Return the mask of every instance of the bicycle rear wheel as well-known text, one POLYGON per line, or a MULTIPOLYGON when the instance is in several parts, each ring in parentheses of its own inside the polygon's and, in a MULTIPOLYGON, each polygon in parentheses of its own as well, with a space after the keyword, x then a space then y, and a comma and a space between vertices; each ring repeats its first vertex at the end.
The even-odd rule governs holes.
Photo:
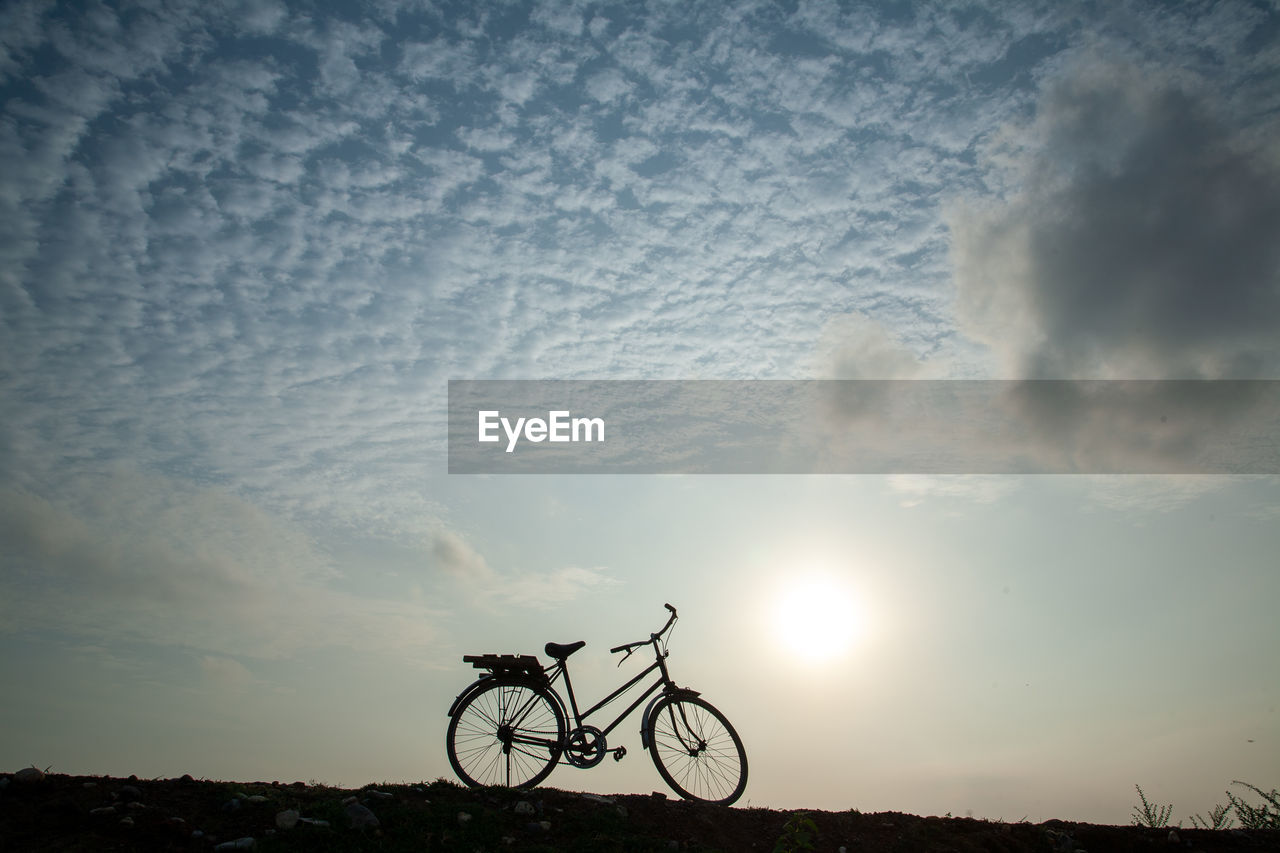
POLYGON ((748 769, 744 746, 736 731, 720 711, 700 697, 669 695, 659 700, 650 714, 650 754, 660 775, 669 786, 685 799, 728 805, 736 801, 745 789, 748 769))
POLYGON ((469 787, 490 786, 526 788, 535 786, 550 774, 560 758, 566 727, 563 713, 553 694, 544 687, 524 683, 500 682, 486 686, 470 696, 453 715, 446 734, 447 755, 454 771, 469 787))

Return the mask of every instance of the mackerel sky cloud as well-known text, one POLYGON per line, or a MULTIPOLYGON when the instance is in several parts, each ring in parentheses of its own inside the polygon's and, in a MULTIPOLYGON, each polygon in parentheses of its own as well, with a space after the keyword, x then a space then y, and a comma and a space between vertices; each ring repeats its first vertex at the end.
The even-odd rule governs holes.
MULTIPOLYGON (((958 4, 490 2, 53 4, 15 0, 0 7, 0 500, 0 676, 49 697, 0 726, 0 766, 36 760, 86 772, 366 779, 441 776, 444 710, 467 676, 461 653, 527 651, 586 635, 595 652, 652 631, 665 599, 689 613, 678 658, 726 710, 768 707, 731 656, 758 638, 755 600, 813 546, 880 597, 885 646, 849 664, 850 686, 889 676, 902 648, 932 645, 951 623, 920 596, 932 624, 912 624, 907 590, 944 589, 962 575, 987 593, 973 620, 997 626, 1063 596, 1079 606, 1168 575, 1184 580, 1164 604, 1174 613, 1203 612, 1217 639, 1169 639, 1170 647, 1219 670, 1214 696, 1172 723, 1150 712, 1148 683, 1119 687, 1101 648, 1147 647, 1109 604, 1100 608, 1095 640, 1037 639, 1038 662, 996 652, 1014 641, 983 628, 966 645, 988 658, 936 737, 986 742, 991 683, 1024 683, 1024 668, 1098 673, 1078 696, 1117 696, 1113 731, 1198 731, 1216 717, 1239 742, 1275 723, 1276 690, 1245 682, 1247 671, 1280 681, 1258 601, 1275 600, 1275 482, 1262 478, 1129 481, 901 477, 795 478, 466 478, 446 474, 446 390, 448 379, 1184 378, 1280 380, 1280 12, 1266 3, 958 4), (325 671, 372 694, 411 671, 422 683, 374 701, 398 708, 380 728, 415 740, 410 751, 380 740, 364 759, 314 749, 175 753, 80 743, 40 719, 72 719, 107 672, 122 673, 104 706, 123 716, 130 691, 173 709, 237 713, 218 685, 301 703, 334 701, 334 726, 359 716, 339 691, 302 675, 325 671), (1029 555, 1052 550, 1066 524, 1083 524, 1099 550, 1076 556, 1124 575, 1020 575, 1029 555), (1215 575, 1245 603, 1230 614, 1178 536, 1231 543, 1215 575), (980 559, 958 516, 1005 549, 980 559), (1138 560, 1155 528, 1168 563, 1138 560), (1004 527, 1014 504, 1036 508, 1019 532, 1004 527), (409 720, 410 705, 439 716, 440 732, 409 720), (1234 521, 1204 529, 1178 514, 1234 521)), ((1028 698, 1026 721, 1004 725, 1009 758, 873 756, 856 743, 895 723, 891 709, 827 695, 808 722, 856 717, 847 755, 897 768, 886 788, 825 764, 791 803, 789 749, 758 734, 762 804, 1125 819, 1132 782, 1159 778, 1140 737, 1123 763, 1094 768, 1107 797, 1065 784, 1044 804, 1017 800, 1033 775, 1031 718, 1053 702, 1028 698)), ((1221 758, 1221 778, 1183 780, 1188 807, 1241 776, 1267 787, 1280 746, 1263 738, 1253 752, 1221 758)), ((652 786, 640 759, 599 782, 553 776, 549 785, 652 786)), ((1062 726, 1035 747, 1083 755, 1062 726)), ((903 703, 928 701, 921 685, 888 691, 903 703)), ((1143 637, 1166 637, 1162 617, 1142 616, 1143 637)))

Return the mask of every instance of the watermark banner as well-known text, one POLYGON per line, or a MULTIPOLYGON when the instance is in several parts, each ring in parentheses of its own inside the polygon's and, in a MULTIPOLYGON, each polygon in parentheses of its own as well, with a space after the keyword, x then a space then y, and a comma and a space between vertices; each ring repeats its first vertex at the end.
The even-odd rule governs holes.
POLYGON ((1280 381, 1262 380, 778 380, 450 380, 448 390, 448 466, 453 474, 1047 474, 1280 474, 1280 381))

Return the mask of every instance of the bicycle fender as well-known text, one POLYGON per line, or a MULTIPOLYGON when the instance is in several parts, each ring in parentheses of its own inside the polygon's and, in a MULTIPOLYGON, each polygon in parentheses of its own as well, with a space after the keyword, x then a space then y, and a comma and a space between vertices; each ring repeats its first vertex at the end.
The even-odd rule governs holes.
POLYGON ((498 680, 507 684, 516 684, 545 689, 558 706, 566 722, 570 720, 568 710, 559 694, 547 685, 534 680, 519 678, 502 678, 492 675, 483 675, 457 695, 448 709, 447 716, 451 718, 470 696, 498 680))
POLYGON ((669 696, 692 698, 698 697, 701 693, 687 688, 675 688, 663 692, 651 700, 646 707, 641 719, 641 736, 642 748, 646 749, 650 748, 652 710, 656 703, 669 696))
POLYGON ((450 717, 454 716, 458 708, 471 694, 475 692, 481 687, 488 684, 492 681, 492 676, 486 675, 481 677, 469 685, 460 693, 455 698, 448 709, 447 716, 450 717))

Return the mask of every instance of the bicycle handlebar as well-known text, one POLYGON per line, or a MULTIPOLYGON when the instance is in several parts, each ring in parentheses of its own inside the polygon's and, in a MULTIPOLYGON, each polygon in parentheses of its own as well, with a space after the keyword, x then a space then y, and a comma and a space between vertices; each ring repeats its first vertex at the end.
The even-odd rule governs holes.
POLYGON ((642 641, 637 641, 621 645, 610 649, 610 653, 616 653, 633 649, 642 646, 654 643, 664 634, 665 634, 677 619, 677 609, 668 603, 663 605, 671 613, 667 622, 661 630, 652 634, 648 640, 642 641))

